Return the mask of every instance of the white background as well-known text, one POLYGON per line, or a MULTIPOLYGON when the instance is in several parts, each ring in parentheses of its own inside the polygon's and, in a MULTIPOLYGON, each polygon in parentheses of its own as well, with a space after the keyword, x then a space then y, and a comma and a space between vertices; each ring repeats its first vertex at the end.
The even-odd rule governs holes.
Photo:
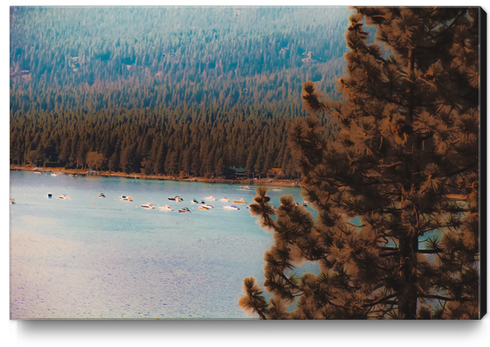
POLYGON ((399 347, 410 346, 490 346, 490 317, 486 317, 481 321, 432 321, 412 322, 390 321, 377 322, 369 321, 315 321, 299 322, 225 321, 9 321, 9 233, 7 197, 9 189, 9 103, 8 95, 9 65, 9 6, 30 5, 106 5, 110 6, 129 5, 175 6, 190 5, 272 5, 276 6, 295 5, 333 6, 348 5, 368 5, 391 6, 403 5, 416 6, 432 5, 447 6, 482 6, 488 13, 490 6, 480 1, 412 1, 408 2, 378 1, 367 1, 331 2, 287 0, 279 1, 206 1, 201 3, 194 1, 129 1, 125 0, 113 1, 41 1, 25 1, 11 0, 0 8, 2 41, 0 78, 2 82, 0 127, 1 183, 2 193, 0 259, 1 274, 0 301, 0 341, 9 346, 134 346, 143 344, 173 346, 269 346, 317 344, 321 346, 332 345, 338 347, 362 345, 364 347, 390 345, 399 347))

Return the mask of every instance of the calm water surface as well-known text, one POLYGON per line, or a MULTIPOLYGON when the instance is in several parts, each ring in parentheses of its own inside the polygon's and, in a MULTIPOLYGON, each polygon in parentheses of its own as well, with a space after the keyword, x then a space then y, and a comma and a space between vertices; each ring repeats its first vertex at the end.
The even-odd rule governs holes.
MULTIPOLYGON (((237 303, 243 292, 243 278, 253 276, 263 284, 263 254, 273 243, 272 236, 260 228, 244 204, 239 205, 240 211, 224 211, 223 206, 232 204, 218 201, 223 197, 252 202, 256 192, 238 190, 238 185, 146 180, 119 178, 52 176, 46 173, 10 171, 10 197, 15 198, 16 204, 10 206, 11 268, 11 315, 12 319, 47 318, 106 318, 147 319, 247 318, 237 303), (189 202, 193 198, 200 200, 211 195, 219 199, 208 203, 214 205, 214 209, 202 211, 189 202), (171 205, 176 211, 143 210, 140 205, 149 202, 156 206, 171 205), (185 202, 175 203, 166 198, 180 194, 185 202), (131 195, 135 201, 125 202, 119 200, 119 195, 131 195), (177 209, 184 206, 192 210, 190 214, 177 213, 177 209), (71 200, 57 199, 60 194, 66 194, 71 200), (100 192, 105 193, 106 199, 97 198, 100 192), (46 197, 48 192, 53 194, 53 200, 46 197)), ((272 205, 279 206, 278 198, 283 194, 293 194, 298 202, 302 201, 299 188, 283 188, 279 192, 269 191, 272 205)), ((306 265, 304 271, 315 271, 315 265, 306 265)))

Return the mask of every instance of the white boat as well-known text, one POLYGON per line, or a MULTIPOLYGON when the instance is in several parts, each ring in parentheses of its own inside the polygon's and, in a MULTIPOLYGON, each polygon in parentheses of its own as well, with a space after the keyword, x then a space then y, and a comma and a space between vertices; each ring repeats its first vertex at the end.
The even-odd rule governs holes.
POLYGON ((224 206, 224 209, 227 210, 239 210, 239 208, 237 206, 233 205, 229 206, 224 206))
POLYGON ((200 208, 198 209, 203 210, 209 210, 210 208, 203 205, 202 205, 198 207, 200 208))
POLYGON ((150 203, 146 203, 148 204, 143 204, 142 203, 141 208, 146 209, 155 209, 155 207, 150 203))
POLYGON ((183 201, 183 200, 180 196, 176 196, 174 197, 168 197, 168 200, 179 202, 183 201))
POLYGON ((185 213, 191 213, 191 211, 187 208, 185 207, 180 209, 179 208, 178 212, 185 213))
POLYGON ((41 174, 41 172, 39 171, 34 171, 35 174, 41 174))
POLYGON ((133 201, 132 197, 131 196, 127 196, 123 195, 119 197, 120 200, 125 201, 133 201))
POLYGON ((222 202, 230 202, 230 201, 227 197, 225 197, 219 200, 222 202))
POLYGON ((67 195, 63 194, 59 196, 59 199, 66 200, 70 199, 67 195))
POLYGON ((233 200, 233 203, 237 203, 246 204, 247 202, 242 199, 244 198, 239 199, 241 200, 233 200))
POLYGON ((211 205, 207 205, 204 201, 201 201, 201 205, 199 205, 208 209, 213 208, 215 207, 211 205))
POLYGON ((159 206, 158 209, 162 211, 173 211, 173 209, 168 205, 164 205, 166 206, 159 206))
POLYGON ((204 200, 209 201, 216 201, 216 197, 215 199, 214 196, 208 196, 210 197, 205 197, 204 200))
POLYGON ((282 188, 274 188, 271 190, 276 191, 282 191, 282 188))
POLYGON ((253 188, 251 188, 248 186, 241 186, 240 185, 239 190, 253 190, 253 188))
POLYGON ((54 177, 59 175, 56 173, 51 173, 51 176, 55 176, 54 177))

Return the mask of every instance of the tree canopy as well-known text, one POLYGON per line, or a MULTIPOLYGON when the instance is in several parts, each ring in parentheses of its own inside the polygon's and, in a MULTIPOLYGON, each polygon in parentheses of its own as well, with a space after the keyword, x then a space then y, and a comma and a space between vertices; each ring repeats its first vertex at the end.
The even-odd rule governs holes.
POLYGON ((267 189, 259 188, 254 202, 250 207, 252 215, 259 217, 261 226, 273 231, 274 245, 263 255, 266 296, 253 277, 244 280, 245 296, 238 302, 244 310, 265 319, 474 319, 481 317, 479 289, 480 283, 479 141, 480 121, 479 94, 480 8, 399 8, 361 7, 351 16, 345 37, 350 51, 346 54, 347 74, 339 80, 339 90, 347 100, 340 102, 323 98, 313 82, 305 82, 302 95, 305 109, 312 113, 327 113, 333 116, 341 131, 335 139, 327 138, 318 119, 313 117, 297 121, 290 129, 289 144, 298 169, 304 176, 303 196, 317 212, 316 218, 304 207, 297 205, 291 196, 283 196, 277 209, 268 204, 267 189), (300 274, 303 262, 317 262, 318 272, 300 274), (369 35, 364 29, 364 22, 376 27, 375 44, 367 42, 369 35))

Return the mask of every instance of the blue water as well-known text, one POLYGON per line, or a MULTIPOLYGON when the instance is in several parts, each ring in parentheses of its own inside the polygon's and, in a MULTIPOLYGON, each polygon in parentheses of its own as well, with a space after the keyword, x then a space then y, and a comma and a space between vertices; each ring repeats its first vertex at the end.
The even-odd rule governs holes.
MULTIPOLYGON (((263 254, 273 243, 272 235, 260 228, 243 203, 238 211, 223 210, 223 206, 232 204, 218 201, 224 196, 237 200, 241 198, 251 204, 256 192, 238 190, 238 185, 146 180, 119 178, 52 176, 46 173, 10 171, 10 197, 15 198, 16 204, 10 206, 11 258, 11 315, 12 319, 47 318, 61 318, 190 319, 203 318, 214 319, 248 318, 238 305, 238 300, 243 294, 243 278, 254 275, 259 284, 263 284, 263 254), (211 195, 219 200, 208 202, 216 207, 204 212, 189 201, 193 198, 200 200, 211 195), (139 205, 149 202, 156 206, 170 205, 176 211, 144 210, 139 205), (119 200, 119 195, 131 195, 134 202, 125 202, 119 200), (172 202, 166 198, 180 194, 184 202, 172 202), (190 214, 177 213, 177 209, 184 206, 192 210, 190 214), (62 194, 69 196, 70 200, 57 199, 62 194), (97 198, 100 192, 105 193, 106 199, 97 198), (46 197, 48 192, 53 194, 52 200, 46 197)), ((292 193, 298 202, 302 201, 299 188, 282 188, 282 191, 269 191, 272 205, 279 206, 279 196, 292 193)), ((315 264, 306 264, 304 271, 315 271, 315 264)))

